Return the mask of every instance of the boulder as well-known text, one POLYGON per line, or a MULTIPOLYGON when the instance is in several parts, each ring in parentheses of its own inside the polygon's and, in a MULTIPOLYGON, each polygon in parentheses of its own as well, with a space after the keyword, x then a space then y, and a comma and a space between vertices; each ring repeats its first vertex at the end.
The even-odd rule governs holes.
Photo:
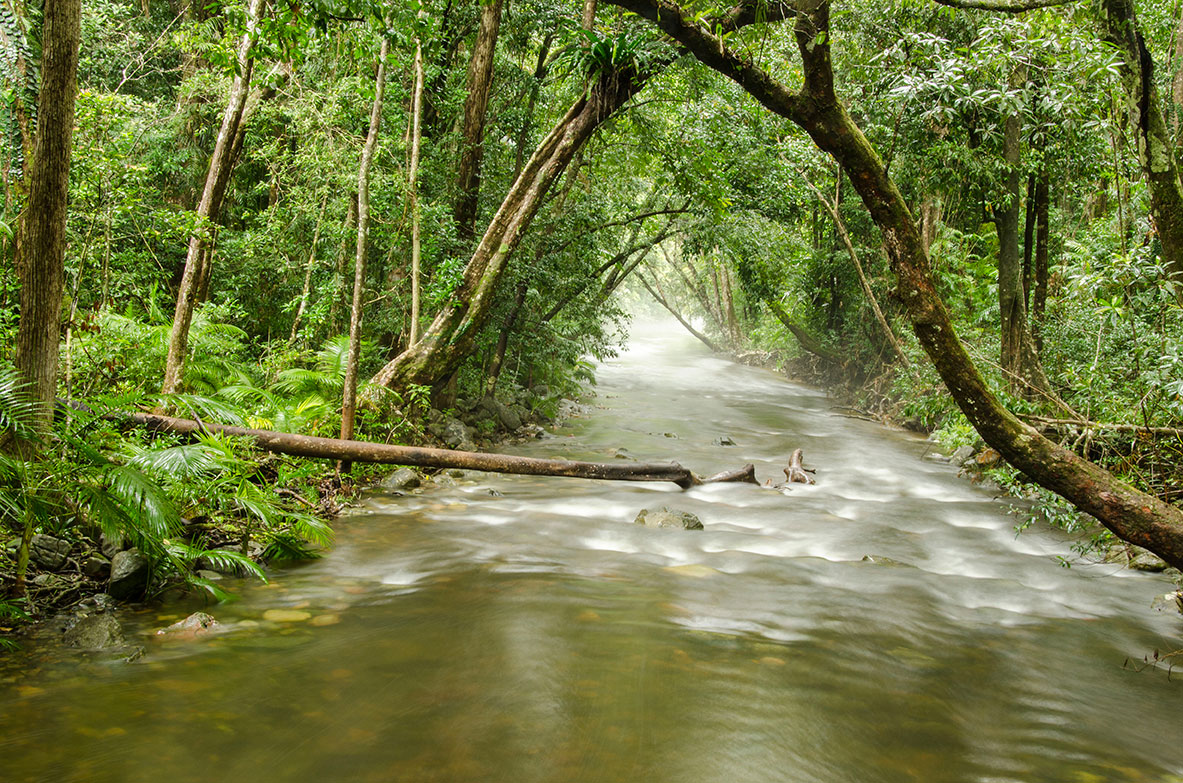
POLYGON ((142 596, 147 587, 151 571, 151 564, 148 558, 135 547, 118 553, 111 559, 111 571, 107 592, 116 600, 125 600, 142 596))
POLYGON ((111 570, 111 564, 110 560, 103 556, 92 552, 84 561, 82 567, 83 573, 90 578, 100 580, 108 578, 111 570))
POLYGON ((1001 454, 997 451, 991 448, 987 448, 982 451, 973 459, 973 463, 979 468, 986 469, 993 467, 999 464, 1002 460, 1001 454))
POLYGON ((409 467, 404 467, 399 469, 393 474, 382 481, 380 485, 381 489, 388 491, 398 491, 417 488, 421 485, 421 479, 418 473, 409 467))
POLYGON ((64 566, 72 546, 71 542, 63 539, 40 533, 33 536, 30 542, 30 561, 44 570, 56 571, 64 566))
POLYGON ((1163 572, 1168 568, 1168 564, 1156 555, 1143 548, 1130 544, 1118 544, 1111 548, 1105 558, 1105 562, 1120 563, 1133 570, 1156 573, 1163 572))
POLYGON ((522 416, 514 409, 507 405, 497 402, 497 421, 508 431, 513 432, 522 427, 522 416))
POLYGON ((737 445, 735 441, 730 436, 724 435, 714 440, 714 445, 726 447, 733 447, 737 445))
POLYGON ((969 445, 964 445, 959 447, 949 456, 949 460, 952 464, 960 466, 969 460, 974 455, 975 451, 973 447, 969 445))
POLYGON ((703 525, 697 516, 688 512, 670 510, 667 506, 659 509, 643 509, 636 516, 634 523, 652 528, 670 528, 692 530, 703 530, 703 525))
POLYGON ((472 440, 472 430, 460 420, 450 416, 442 425, 440 437, 448 448, 469 451, 475 450, 472 440))
POLYGON ((118 553, 126 548, 126 543, 122 536, 109 536, 105 533, 100 535, 99 541, 101 553, 110 560, 118 553))
POLYGON ((84 615, 65 632, 64 639, 66 646, 87 650, 103 650, 123 646, 125 642, 120 624, 113 615, 106 613, 84 615))

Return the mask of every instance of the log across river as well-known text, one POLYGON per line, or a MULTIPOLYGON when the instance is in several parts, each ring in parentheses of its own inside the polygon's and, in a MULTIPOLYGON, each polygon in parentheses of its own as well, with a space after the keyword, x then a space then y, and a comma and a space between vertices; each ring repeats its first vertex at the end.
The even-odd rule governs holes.
POLYGON ((242 600, 206 608, 221 624, 199 640, 164 639, 153 632, 203 605, 196 602, 150 607, 125 617, 125 630, 146 652, 132 664, 60 658, 37 646, 0 664, 0 781, 435 781, 747 783, 1171 781, 1183 776, 1183 675, 1168 679, 1165 668, 1133 672, 1123 662, 1183 647, 1181 617, 1149 608, 1170 580, 1102 565, 1059 566, 1072 542, 1057 532, 1034 529, 1016 537, 1007 504, 926 456, 924 440, 832 413, 823 394, 709 355, 673 324, 638 326, 629 350, 601 367, 592 409, 547 439, 513 449, 522 458, 609 463, 620 448, 646 463, 671 458, 702 471, 753 463, 759 480, 782 481, 787 455, 801 447, 819 482, 792 484, 785 494, 742 484, 714 483, 683 490, 668 482, 613 482, 477 473, 402 498, 375 494, 337 524, 337 545, 323 560, 279 570, 269 584, 229 581, 242 600), (631 524, 638 510, 663 506, 696 514, 703 531, 651 529, 631 524))

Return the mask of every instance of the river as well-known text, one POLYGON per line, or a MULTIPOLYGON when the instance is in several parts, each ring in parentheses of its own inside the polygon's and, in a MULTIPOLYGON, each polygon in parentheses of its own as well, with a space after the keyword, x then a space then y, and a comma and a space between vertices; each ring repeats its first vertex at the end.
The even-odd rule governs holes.
POLYGON ((195 641, 162 641, 151 634, 196 607, 150 608, 128 618, 125 626, 147 651, 136 663, 46 663, 0 683, 0 781, 164 781, 632 781, 692 783, 858 783, 1183 781, 1183 673, 1123 668, 1124 661, 1183 647, 1181 617, 1151 610, 1152 598, 1172 588, 1168 579, 1102 565, 1059 565, 1071 543, 1059 532, 1034 529, 1017 536, 1007 504, 926 455, 926 441, 833 412, 823 393, 713 356, 666 324, 640 324, 626 352, 601 366, 591 409, 548 438, 514 449, 532 456, 609 460, 621 447, 640 460, 674 459, 704 475, 753 461, 761 478, 777 478, 792 449, 801 447, 818 483, 782 493, 741 484, 714 484, 683 492, 670 485, 470 474, 455 485, 398 498, 374 495, 338 524, 336 547, 321 561, 281 570, 269 584, 238 584, 239 601, 211 608, 221 632, 195 641), (702 532, 648 529, 631 524, 638 510, 664 505, 694 513, 706 524, 702 532))

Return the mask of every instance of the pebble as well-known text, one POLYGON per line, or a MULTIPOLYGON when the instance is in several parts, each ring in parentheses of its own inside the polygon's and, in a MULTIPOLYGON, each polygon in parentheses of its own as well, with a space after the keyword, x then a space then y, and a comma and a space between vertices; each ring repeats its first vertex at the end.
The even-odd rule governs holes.
POLYGON ((267 621, 284 623, 291 622, 302 622, 308 620, 312 617, 311 613, 306 611, 291 609, 268 609, 263 614, 263 619, 267 621))

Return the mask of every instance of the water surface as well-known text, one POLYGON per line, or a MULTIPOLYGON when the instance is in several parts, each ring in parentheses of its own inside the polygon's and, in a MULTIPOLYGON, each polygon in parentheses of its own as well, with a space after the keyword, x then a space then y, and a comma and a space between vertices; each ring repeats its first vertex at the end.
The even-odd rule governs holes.
POLYGON ((602 366, 592 409, 550 438, 514 449, 527 455, 609 460, 620 447, 641 460, 675 459, 704 475, 753 461, 760 477, 777 479, 790 451, 800 446, 819 483, 783 494, 749 485, 712 485, 683 492, 670 485, 470 474, 455 486, 400 498, 374 495, 338 526, 338 545, 323 561, 282 571, 269 585, 243 584, 240 602, 213 608, 223 632, 194 642, 161 642, 150 634, 194 607, 142 611, 127 624, 148 651, 136 664, 48 664, 0 683, 0 781, 667 781, 680 783, 1034 781, 1183 781, 1183 685, 1164 670, 1123 670, 1124 660, 1182 647, 1180 618, 1150 610, 1151 598, 1172 588, 1162 577, 1081 564, 1059 567, 1071 543, 1051 530, 1015 534, 1006 503, 930 459, 925 441, 835 413, 821 393, 712 356, 666 325, 645 324, 624 354, 602 366), (638 510, 665 505, 694 512, 707 526, 704 532, 643 529, 630 523, 638 510))

